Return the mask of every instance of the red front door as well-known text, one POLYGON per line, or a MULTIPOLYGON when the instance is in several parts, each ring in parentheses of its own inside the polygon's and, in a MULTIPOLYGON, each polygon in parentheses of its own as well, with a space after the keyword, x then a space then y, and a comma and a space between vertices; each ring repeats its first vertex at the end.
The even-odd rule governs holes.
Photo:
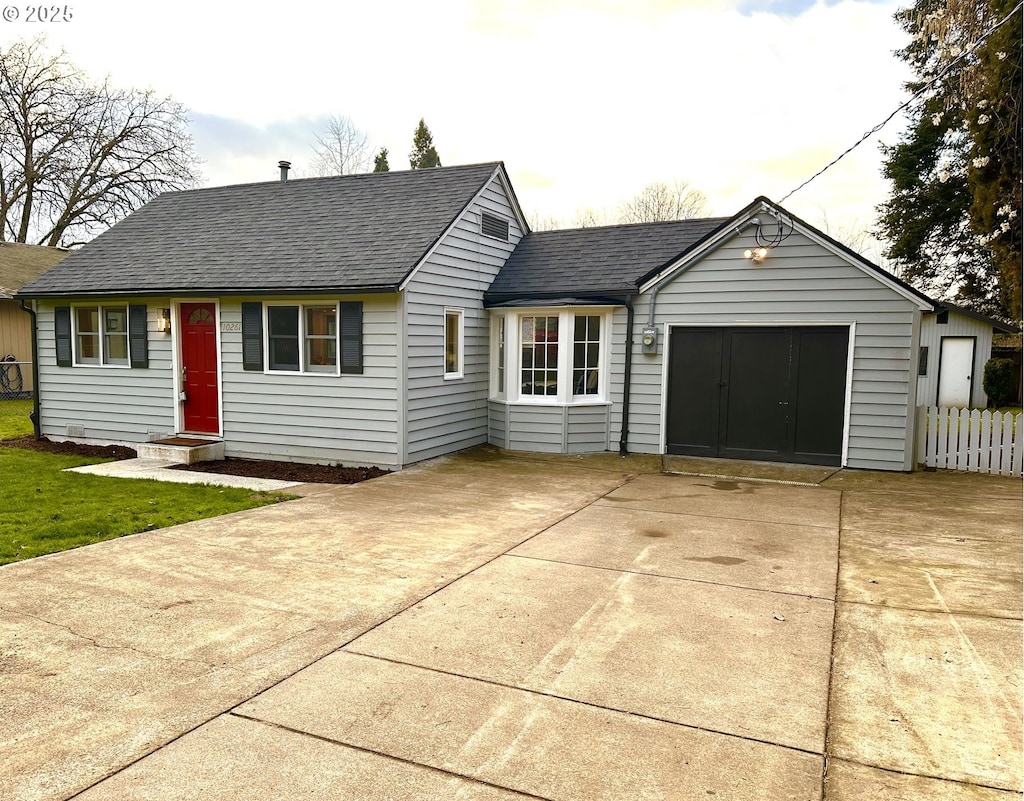
POLYGON ((181 350, 182 356, 183 425, 186 432, 219 434, 220 430, 217 381, 218 367, 216 325, 216 311, 214 303, 181 303, 180 310, 181 350))

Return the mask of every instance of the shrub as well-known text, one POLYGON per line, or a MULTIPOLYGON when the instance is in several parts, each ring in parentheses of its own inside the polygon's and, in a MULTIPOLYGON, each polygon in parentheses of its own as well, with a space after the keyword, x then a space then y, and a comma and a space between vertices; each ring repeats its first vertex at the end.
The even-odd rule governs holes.
POLYGON ((1017 394, 1019 383, 1018 371, 1014 361, 1004 358, 991 358, 985 363, 983 378, 983 388, 988 397, 990 407, 1000 407, 1013 405, 1017 399, 1017 394))

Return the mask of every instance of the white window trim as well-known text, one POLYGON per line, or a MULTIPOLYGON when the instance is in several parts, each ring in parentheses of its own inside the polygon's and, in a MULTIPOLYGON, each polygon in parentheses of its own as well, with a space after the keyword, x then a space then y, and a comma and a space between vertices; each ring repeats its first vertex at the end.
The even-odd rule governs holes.
POLYGON ((444 372, 443 380, 458 380, 464 378, 465 340, 465 314, 463 308, 445 307, 442 320, 443 324, 443 351, 442 355, 444 372), (449 315, 456 315, 458 319, 457 344, 457 369, 453 372, 447 371, 447 353, 448 319, 449 315))
POLYGON ((282 301, 264 302, 263 307, 263 325, 264 371, 264 375, 311 376, 340 376, 341 346, 340 301, 282 301), (335 346, 335 365, 333 370, 310 370, 307 364, 306 347, 306 318, 305 309, 313 307, 331 307, 335 308, 336 319, 335 346), (270 311, 271 307, 298 307, 298 334, 299 370, 272 369, 270 365, 270 311))
POLYGON ((508 362, 508 316, 503 309, 491 315, 491 355, 490 362, 489 395, 491 399, 505 401, 508 395, 507 390, 509 381, 508 362), (501 353, 500 345, 502 337, 501 330, 501 325, 505 326, 505 364, 499 364, 501 353), (504 368, 505 388, 500 387, 499 380, 499 366, 504 368))
POLYGON ((100 303, 90 304, 84 303, 71 306, 71 322, 72 366, 77 367, 84 367, 114 369, 131 369, 131 329, 129 304, 126 300, 124 303, 100 303), (125 308, 125 334, 128 357, 125 362, 113 363, 105 361, 105 322, 103 309, 114 308, 125 308), (78 309, 82 308, 97 309, 99 329, 97 333, 99 356, 98 361, 81 361, 79 350, 78 309))
MULTIPOLYGON (((593 307, 537 307, 493 310, 492 315, 505 317, 506 325, 505 347, 506 351, 506 390, 503 395, 497 392, 497 370, 493 368, 491 375, 490 398, 512 404, 547 406, 582 406, 608 405, 610 400, 611 335, 614 309, 606 306, 593 307), (521 323, 522 317, 547 316, 559 318, 558 391, 556 395, 525 395, 521 393, 521 323), (572 394, 574 316, 601 316, 601 328, 598 393, 590 395, 576 395, 572 394)), ((497 360, 497 326, 495 323, 492 340, 492 360, 497 360)))

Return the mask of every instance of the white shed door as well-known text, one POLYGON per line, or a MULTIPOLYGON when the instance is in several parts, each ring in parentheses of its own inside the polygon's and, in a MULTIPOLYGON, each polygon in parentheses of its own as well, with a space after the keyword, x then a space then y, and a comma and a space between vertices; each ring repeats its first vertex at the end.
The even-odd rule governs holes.
POLYGON ((970 405, 975 345, 975 339, 971 337, 944 337, 941 341, 937 406, 955 408, 965 408, 970 405))

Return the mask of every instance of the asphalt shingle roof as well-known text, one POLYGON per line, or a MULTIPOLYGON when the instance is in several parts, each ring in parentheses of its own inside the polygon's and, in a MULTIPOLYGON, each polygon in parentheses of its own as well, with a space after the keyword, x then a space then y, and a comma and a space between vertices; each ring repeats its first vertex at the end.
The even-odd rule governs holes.
POLYGON ((0 247, 0 299, 10 299, 19 289, 51 268, 69 255, 69 251, 58 248, 8 242, 1 242, 0 247))
POLYGON ((614 296, 636 291, 640 280, 649 273, 667 264, 726 222, 730 218, 710 218, 678 221, 538 232, 531 233, 522 239, 487 292, 488 302, 494 303, 510 298, 607 295, 614 296))
POLYGON ((211 188, 162 194, 64 260, 59 266, 22 288, 22 295, 211 293, 256 290, 366 290, 396 287, 501 166, 497 163, 386 173, 375 173, 211 188))

